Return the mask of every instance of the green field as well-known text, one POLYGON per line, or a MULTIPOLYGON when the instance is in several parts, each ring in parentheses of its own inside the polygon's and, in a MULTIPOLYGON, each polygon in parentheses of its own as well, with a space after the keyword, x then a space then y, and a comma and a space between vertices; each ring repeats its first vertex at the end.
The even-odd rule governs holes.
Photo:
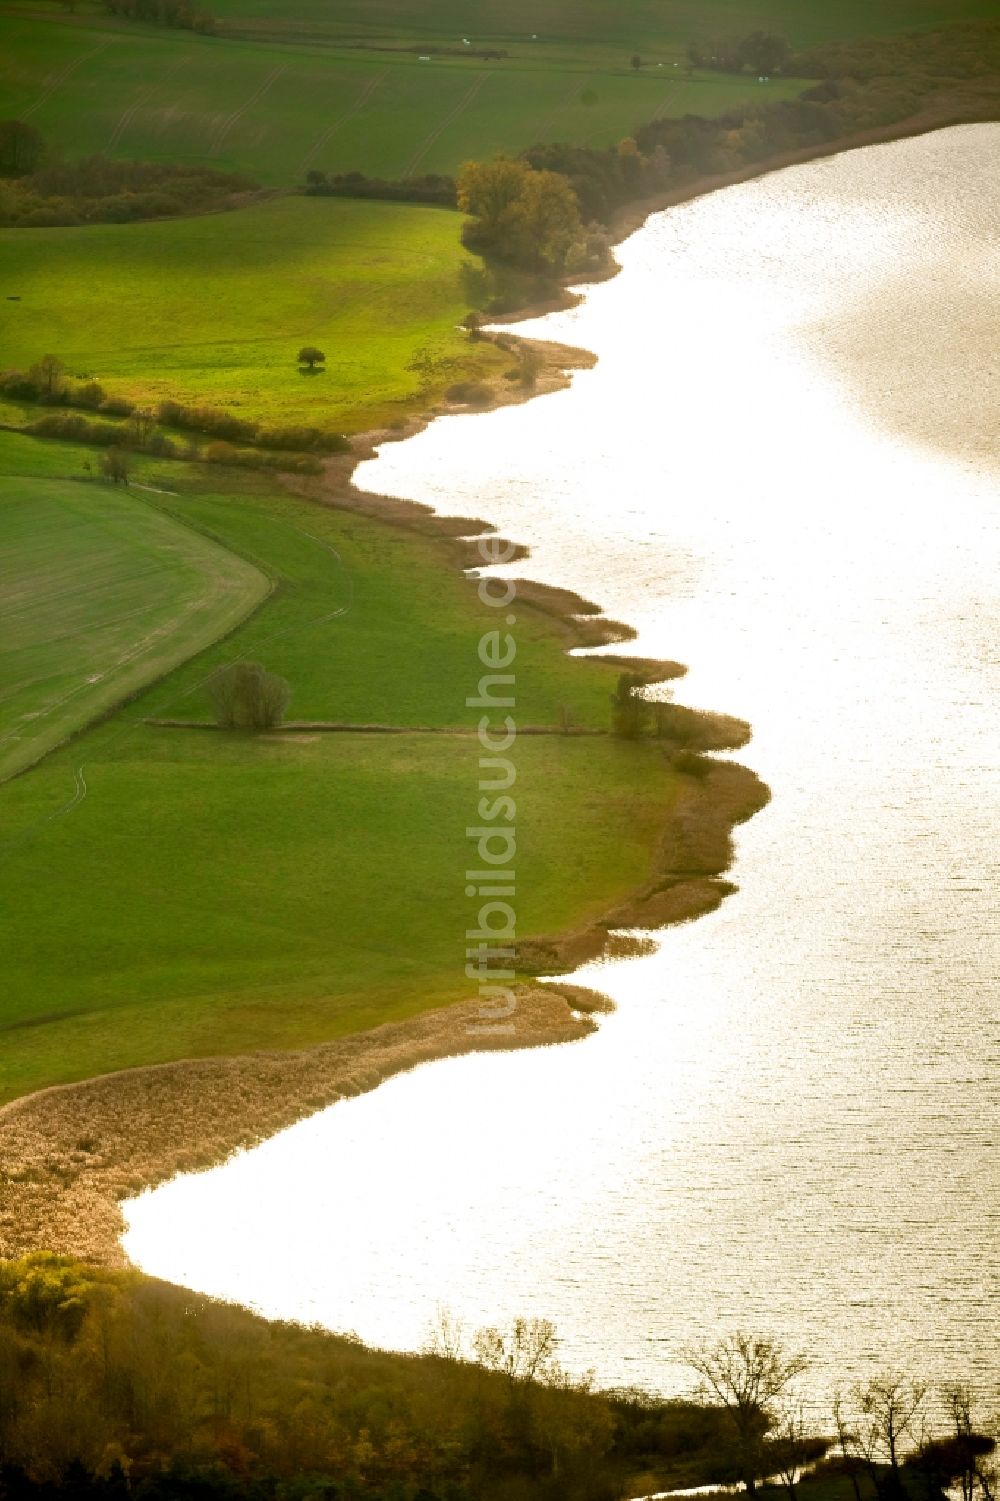
MULTIPOLYGON (((267 185, 293 185, 312 167, 392 177, 454 171, 461 162, 558 138, 603 147, 630 133, 638 124, 660 114, 713 113, 762 92, 754 81, 705 76, 687 80, 678 66, 682 52, 667 48, 637 75, 629 68, 627 51, 565 54, 558 48, 499 63, 443 57, 424 62, 414 55, 300 44, 247 42, 81 20, 78 25, 28 19, 0 8, 0 117, 26 117, 51 141, 76 155, 100 152, 132 158, 201 163, 245 172, 267 185)), ((803 86, 792 79, 769 84, 768 96, 796 94, 803 86)))
POLYGON ((101 485, 0 475, 0 567, 4 582, 0 622, 0 781, 22 769, 96 716, 199 651, 240 622, 267 593, 269 583, 261 573, 208 538, 159 513, 134 494, 125 496, 101 485))
MULTIPOLYGON (((303 1045, 466 996, 463 937, 474 909, 464 895, 468 825, 477 822, 478 748, 464 701, 479 680, 478 639, 491 626, 470 582, 443 561, 441 544, 369 519, 295 501, 252 479, 224 488, 219 475, 173 465, 168 479, 184 493, 158 498, 180 522, 253 562, 276 585, 269 599, 232 636, 169 674, 127 706, 0 789, 0 926, 4 960, 0 1097, 133 1064, 265 1046, 303 1045), (244 655, 259 659, 292 683, 291 717, 452 726, 465 733, 383 736, 274 733, 258 737, 152 727, 146 716, 208 718, 205 678, 217 665, 244 655)), ((517 741, 518 911, 523 935, 562 929, 601 911, 647 875, 676 783, 657 745, 546 735, 517 741)), ((606 725, 614 668, 568 658, 550 618, 518 606, 517 722, 553 725, 564 703, 580 724, 606 725)), ((8 474, 53 467, 52 448, 0 433, 0 463, 8 474)), ((134 495, 120 500, 145 522, 145 502, 134 495)), ((57 457, 70 469, 80 456, 61 448, 57 457)))
POLYGON ((456 326, 469 307, 462 285, 462 267, 472 262, 459 243, 460 216, 448 210, 350 200, 282 198, 229 214, 122 226, 0 231, 5 283, 21 301, 0 301, 0 344, 3 366, 27 366, 45 352, 57 352, 73 374, 94 376, 114 392, 151 402, 167 397, 222 405, 238 414, 277 423, 302 421, 333 430, 357 430, 397 417, 424 396, 429 401, 453 381, 511 363, 488 344, 470 344, 456 326), (297 351, 305 343, 319 344, 327 354, 326 374, 304 375, 296 364, 297 351), (421 349, 436 363, 429 382, 408 367, 421 349))
POLYGON ((584 0, 410 0, 212 0, 206 8, 240 34, 305 35, 316 38, 363 38, 404 36, 498 42, 526 47, 536 33, 539 43, 578 47, 588 44, 630 48, 657 43, 681 46, 691 39, 760 28, 785 34, 795 46, 937 24, 948 19, 987 19, 992 12, 991 0, 584 0))

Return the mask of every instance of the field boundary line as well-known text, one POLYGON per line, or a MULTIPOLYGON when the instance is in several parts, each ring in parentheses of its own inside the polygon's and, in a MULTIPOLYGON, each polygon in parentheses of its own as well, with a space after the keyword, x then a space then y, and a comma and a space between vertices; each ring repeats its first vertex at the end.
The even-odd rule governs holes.
MULTIPOLYGON (((35 760, 2 780, 9 781, 30 771, 50 755, 123 711, 127 705, 168 677, 233 636, 257 617, 279 588, 279 579, 266 562, 232 546, 211 528, 196 526, 169 507, 148 499, 143 503, 166 516, 192 533, 207 538, 258 570, 268 585, 267 591, 240 620, 235 622, 217 638, 174 665, 142 687, 129 693, 45 751, 35 760)), ((347 586, 347 602, 310 620, 274 632, 254 644, 254 651, 283 637, 344 616, 353 608, 355 597, 354 580, 341 555, 333 545, 300 527, 294 525, 292 529, 332 555, 342 570, 347 586)), ((61 821, 84 801, 90 791, 84 774, 89 761, 84 760, 73 769, 74 791, 68 802, 0 843, 0 849, 10 849, 39 834, 49 825, 61 821)), ((146 720, 131 718, 120 725, 104 743, 104 747, 117 744, 146 724, 146 720)), ((189 698, 203 688, 212 675, 210 671, 169 701, 167 707, 189 698)), ((148 492, 165 495, 175 494, 146 486, 148 492)), ((249 660, 245 653, 240 653, 231 663, 249 660)))
POLYGON ((384 69, 381 73, 369 79, 354 103, 323 131, 314 144, 302 159, 297 170, 301 174, 309 167, 319 153, 342 127, 355 117, 369 100, 387 75, 389 69, 384 69))
POLYGON ((403 178, 411 177, 419 164, 440 138, 446 128, 462 115, 478 94, 487 80, 494 75, 483 71, 453 108, 428 135, 404 170, 403 178))

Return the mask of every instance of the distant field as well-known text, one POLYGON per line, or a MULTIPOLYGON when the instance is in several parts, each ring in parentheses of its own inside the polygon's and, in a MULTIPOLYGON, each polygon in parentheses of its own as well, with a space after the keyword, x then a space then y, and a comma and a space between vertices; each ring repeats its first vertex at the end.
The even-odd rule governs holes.
POLYGON ((412 0, 213 0, 208 8, 235 29, 287 34, 302 30, 314 36, 418 36, 527 43, 536 33, 540 42, 598 43, 631 47, 639 43, 684 44, 692 38, 760 28, 783 32, 796 47, 837 38, 887 32, 962 19, 989 19, 995 8, 990 0, 584 0, 412 0))
POLYGON ((134 225, 0 232, 5 285, 22 298, 17 304, 0 300, 0 344, 4 366, 27 365, 47 351, 59 353, 73 373, 93 375, 115 390, 149 402, 166 396, 220 404, 251 417, 356 430, 397 416, 422 390, 422 377, 408 367, 420 349, 437 361, 433 394, 455 380, 505 362, 489 344, 470 345, 456 327, 469 306, 462 284, 462 266, 472 261, 459 244, 460 217, 446 210, 344 200, 287 198, 228 214, 134 225), (319 344, 328 357, 326 374, 300 374, 295 355, 304 343, 319 344))
MULTIPOLYGON (((0 1098, 113 1068, 177 1057, 306 1044, 469 995, 464 976, 466 828, 477 817, 478 742, 462 735, 258 737, 150 728, 138 722, 144 715, 206 716, 205 676, 219 663, 246 653, 290 679, 293 715, 470 728, 464 695, 478 681, 483 612, 471 583, 442 561, 440 544, 367 519, 297 502, 262 483, 171 467, 185 493, 162 499, 178 518, 252 559, 276 578, 277 590, 234 635, 160 681, 137 701, 0 789, 0 942, 5 959, 0 1011, 0 1098)), ((554 736, 517 741, 518 910, 524 934, 563 928, 603 910, 646 875, 678 783, 657 744, 554 736)), ((554 724, 563 703, 582 724, 607 725, 614 667, 567 658, 551 619, 518 605, 518 716, 520 724, 554 724)), ((9 471, 77 462, 80 455, 0 434, 0 463, 9 471)))
MULTIPOLYGON (((454 171, 463 160, 523 149, 541 140, 559 139, 600 146, 611 144, 654 115, 709 114, 764 92, 754 80, 683 76, 682 49, 665 45, 639 74, 629 68, 630 47, 573 50, 536 46, 502 63, 447 57, 424 62, 414 55, 210 38, 142 27, 111 26, 84 14, 77 24, 31 19, 0 7, 0 117, 26 117, 56 144, 74 154, 104 153, 132 158, 202 163, 245 172, 267 185, 295 185, 310 167, 391 176, 454 171)), ((804 86, 793 80, 776 80, 767 86, 768 97, 794 95, 804 86)))
POLYGON ((206 646, 237 624, 267 594, 268 582, 259 571, 210 540, 152 509, 137 493, 123 494, 95 484, 0 475, 0 572, 4 578, 0 614, 0 781, 22 769, 96 716, 206 646))

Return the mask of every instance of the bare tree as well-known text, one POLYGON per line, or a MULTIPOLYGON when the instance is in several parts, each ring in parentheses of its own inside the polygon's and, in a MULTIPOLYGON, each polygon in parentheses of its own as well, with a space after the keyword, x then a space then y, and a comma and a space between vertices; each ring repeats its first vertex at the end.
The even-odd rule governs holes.
POLYGON ((554 1325, 549 1320, 516 1318, 509 1332, 490 1327, 481 1329, 475 1335, 474 1348, 479 1361, 488 1369, 502 1373, 513 1387, 536 1381, 545 1383, 557 1381, 561 1374, 555 1355, 558 1342, 554 1325))
POLYGON ((440 1305, 430 1329, 426 1346, 427 1353, 439 1356, 446 1359, 458 1361, 464 1359, 464 1325, 445 1305, 440 1305))
POLYGON ((842 1394, 838 1392, 835 1396, 833 1406, 833 1414, 838 1444, 846 1471, 850 1479, 855 1501, 862 1501, 862 1496, 859 1475, 859 1460, 857 1452, 858 1437, 855 1426, 850 1423, 845 1414, 842 1394))
POLYGON ((767 1452, 768 1470, 776 1475, 787 1492, 790 1501, 797 1501, 797 1488, 805 1466, 822 1455, 829 1446, 829 1441, 811 1437, 806 1421, 804 1405, 794 1400, 783 1404, 767 1452))
POLYGON ((854 1393, 859 1413, 856 1442, 877 1491, 893 1499, 903 1494, 900 1473, 901 1453, 907 1443, 917 1445, 920 1437, 920 1424, 927 1394, 927 1386, 890 1371, 872 1379, 866 1386, 856 1388, 854 1393))
POLYGON ((994 1459, 997 1447, 995 1438, 977 1426, 974 1394, 967 1384, 957 1383, 945 1388, 943 1394, 944 1404, 951 1420, 952 1431, 946 1443, 937 1447, 946 1450, 948 1482, 958 1483, 963 1501, 973 1501, 977 1494, 984 1501, 993 1501, 996 1489, 996 1469, 994 1459))
POLYGON ((743 1480, 749 1496, 754 1496, 760 1472, 764 1437, 777 1421, 776 1403, 787 1391, 794 1380, 809 1365, 803 1356, 788 1356, 777 1342, 738 1332, 712 1345, 703 1344, 688 1350, 684 1359, 699 1374, 702 1396, 719 1403, 728 1413, 735 1434, 743 1480))

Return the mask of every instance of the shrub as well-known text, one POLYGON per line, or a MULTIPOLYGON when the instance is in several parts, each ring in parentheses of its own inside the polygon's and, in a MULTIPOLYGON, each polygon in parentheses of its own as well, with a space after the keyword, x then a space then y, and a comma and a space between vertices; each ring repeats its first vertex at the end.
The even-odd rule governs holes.
POLYGON ((639 673, 625 672, 619 676, 616 691, 612 696, 612 727, 615 734, 623 738, 635 739, 641 735, 649 719, 652 708, 651 703, 640 695, 647 682, 639 673))
POLYGON ((34 401, 38 396, 38 387, 30 376, 22 371, 13 370, 5 373, 0 382, 0 388, 5 396, 15 400, 34 401))
POLYGON ((259 428, 258 423, 234 416, 221 409, 212 407, 186 407, 174 401, 164 401, 159 404, 158 411, 159 420, 166 425, 199 431, 230 443, 251 442, 256 438, 259 428))
POLYGON ((218 669, 209 680, 208 689, 214 705, 219 725, 224 728, 243 729, 270 729, 281 723, 290 695, 289 685, 285 679, 266 671, 259 662, 237 662, 218 669))
POLYGON ((676 752, 670 757, 670 763, 673 769, 682 774, 703 780, 710 770, 712 764, 710 760, 692 751, 684 749, 676 752))
POLYGON ((128 486, 130 477, 131 459, 127 452, 122 447, 114 447, 109 449, 101 456, 100 467, 102 475, 113 483, 128 486))
POLYGON ((97 381, 91 380, 80 385, 73 394, 74 404, 94 409, 100 408, 107 399, 105 391, 97 381))
POLYGON ((100 404, 100 410, 110 416, 128 417, 132 414, 135 404, 122 397, 108 397, 100 404))
POLYGON ((492 399, 492 392, 489 386, 482 383, 467 381, 454 384, 446 390, 445 394, 449 401, 475 406, 484 406, 490 403, 492 399))

